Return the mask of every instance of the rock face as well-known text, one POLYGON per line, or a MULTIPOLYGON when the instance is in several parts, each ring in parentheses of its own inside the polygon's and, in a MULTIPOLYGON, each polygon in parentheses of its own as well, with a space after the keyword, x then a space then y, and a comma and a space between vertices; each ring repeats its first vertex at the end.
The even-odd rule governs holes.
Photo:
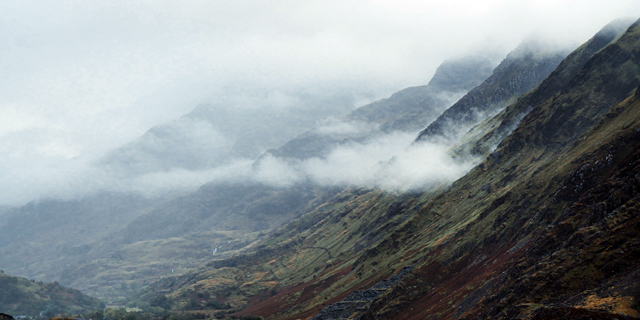
POLYGON ((14 320, 14 318, 10 315, 4 313, 0 313, 0 320, 14 320))
POLYGON ((620 37, 634 21, 623 19, 611 22, 585 43, 568 55, 549 76, 532 90, 518 98, 517 102, 510 105, 494 117, 487 119, 471 129, 452 147, 453 153, 459 156, 486 156, 496 148, 498 144, 514 130, 531 110, 533 106, 544 104, 547 100, 551 99, 572 81, 575 81, 576 76, 582 71, 587 63, 594 55, 620 37))
MULTIPOLYGON (((498 124, 488 122, 487 126, 494 125, 500 126, 488 136, 484 136, 479 145, 474 146, 474 153, 479 154, 490 145, 494 146, 511 132, 533 105, 540 104, 569 83, 582 69, 589 59, 600 50, 618 38, 634 21, 627 19, 622 19, 611 22, 584 44, 567 56, 568 52, 543 49, 548 46, 535 40, 525 41, 505 59, 501 63, 490 77, 479 86, 472 90, 439 117, 420 133, 416 141, 431 141, 452 143, 458 140, 474 126, 520 99, 527 101, 519 101, 520 107, 506 122, 504 118, 492 117, 502 122, 498 124), (523 94, 532 89, 535 94, 523 94), (553 77, 545 78, 553 72, 553 77)), ((473 131, 471 135, 479 133, 473 131)))
POLYGON ((533 40, 527 40, 512 52, 494 69, 493 74, 480 85, 472 90, 448 109, 419 134, 417 142, 427 141, 442 142, 450 144, 456 141, 472 127, 481 121, 495 114, 526 92, 530 90, 548 76, 569 53, 569 51, 561 50, 550 50, 540 49, 549 45, 533 40))
POLYGON ((387 279, 381 281, 372 287, 366 290, 361 290, 355 291, 339 302, 330 305, 322 310, 310 319, 315 320, 354 319, 361 313, 367 310, 373 301, 412 271, 412 267, 405 267, 397 274, 387 279))

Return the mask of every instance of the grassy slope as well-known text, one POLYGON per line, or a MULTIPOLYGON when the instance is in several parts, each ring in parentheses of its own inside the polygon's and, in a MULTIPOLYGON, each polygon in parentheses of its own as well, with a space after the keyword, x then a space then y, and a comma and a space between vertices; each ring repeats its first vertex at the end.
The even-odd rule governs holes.
MULTIPOLYGON (((409 256, 418 256, 422 259, 412 275, 404 280, 416 286, 415 290, 407 289, 407 285, 400 285, 376 304, 370 314, 390 318, 394 315, 398 318, 423 318, 429 314, 441 318, 455 317, 474 305, 495 286, 494 278, 517 263, 528 248, 572 203, 554 198, 554 194, 559 191, 558 185, 579 167, 581 157, 587 157, 609 139, 599 139, 614 136, 619 133, 602 125, 579 141, 580 134, 594 124, 616 101, 634 91, 638 84, 639 42, 640 27, 635 25, 622 39, 601 51, 586 63, 582 71, 557 95, 536 107, 524 119, 518 129, 503 142, 491 157, 455 184, 450 190, 427 205, 416 218, 407 224, 375 250, 381 254, 373 254, 365 259, 363 269, 368 264, 381 261, 401 261, 409 256), (409 313, 410 305, 422 311, 409 313), (491 183, 490 193, 481 189, 491 183), (403 243, 403 247, 395 246, 394 242, 403 243)), ((630 130, 626 121, 637 121, 637 103, 633 103, 629 119, 624 118, 613 124, 611 128, 630 130)), ((537 297, 522 295, 521 299, 543 304, 549 301, 543 294, 537 297)), ((546 288, 546 296, 554 292, 551 286, 546 288)), ((608 114, 605 119, 614 115, 608 114)))
MULTIPOLYGON (((177 309, 184 308, 191 298, 195 298, 202 306, 214 298, 229 303, 235 308, 243 308, 250 305, 258 309, 267 309, 266 313, 278 311, 279 307, 274 308, 272 304, 302 307, 311 296, 298 293, 308 287, 327 287, 340 280, 339 276, 349 272, 356 257, 366 248, 380 241, 394 227, 413 215, 417 206, 427 200, 409 196, 402 203, 394 196, 368 190, 353 190, 349 189, 335 196, 304 216, 273 233, 250 253, 225 260, 214 261, 204 270, 175 278, 168 278, 154 285, 153 289, 140 297, 142 301, 151 301, 154 296, 153 292, 169 293, 171 307, 177 309), (205 291, 210 299, 197 299, 193 293, 205 291), (269 297, 275 295, 266 305, 260 305, 259 301, 269 297)), ((316 310, 324 303, 338 297, 341 293, 328 293, 316 298, 316 310)))

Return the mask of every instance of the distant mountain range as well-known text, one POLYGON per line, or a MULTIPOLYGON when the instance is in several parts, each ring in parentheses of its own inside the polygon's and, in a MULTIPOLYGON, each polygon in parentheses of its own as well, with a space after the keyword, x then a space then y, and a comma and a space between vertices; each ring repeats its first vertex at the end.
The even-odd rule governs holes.
POLYGON ((310 127, 314 126, 319 119, 339 116, 353 109, 356 98, 353 93, 339 91, 324 94, 319 88, 316 93, 303 91, 285 92, 276 90, 263 92, 247 92, 245 98, 229 101, 201 104, 189 113, 171 122, 153 127, 140 137, 125 145, 109 152, 95 163, 96 167, 114 175, 129 176, 180 169, 189 170, 201 170, 208 169, 242 159, 253 159, 269 148, 280 145, 300 134, 310 127))

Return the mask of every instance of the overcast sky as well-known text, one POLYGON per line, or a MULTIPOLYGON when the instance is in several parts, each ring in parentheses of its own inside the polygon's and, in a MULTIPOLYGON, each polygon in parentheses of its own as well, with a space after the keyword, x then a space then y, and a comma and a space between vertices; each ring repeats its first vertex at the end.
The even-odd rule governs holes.
POLYGON ((198 102, 222 99, 227 89, 260 90, 278 90, 296 88, 347 88, 355 93, 372 92, 381 97, 408 86, 426 84, 443 59, 489 48, 507 53, 529 34, 538 33, 576 44, 584 42, 608 22, 619 17, 640 17, 640 0, 534 0, 352 1, 316 0, 267 1, 263 0, 89 1, 24 1, 2 0, 0 4, 0 180, 0 205, 24 203, 51 188, 84 163, 139 136, 152 126, 178 117, 190 111, 198 102))

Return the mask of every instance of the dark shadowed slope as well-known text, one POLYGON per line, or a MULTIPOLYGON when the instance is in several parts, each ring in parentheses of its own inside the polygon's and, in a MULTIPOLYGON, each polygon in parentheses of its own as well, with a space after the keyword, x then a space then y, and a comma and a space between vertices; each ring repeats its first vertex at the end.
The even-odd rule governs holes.
POLYGON ((16 316, 34 316, 51 317, 54 315, 63 313, 72 314, 81 314, 104 309, 105 305, 97 299, 88 296, 77 290, 66 288, 60 285, 56 282, 52 283, 47 283, 31 281, 24 278, 9 276, 0 270, 0 309, 3 313, 7 313, 16 316))
POLYGON ((637 181, 635 174, 637 151, 640 146, 640 105, 635 92, 640 81, 638 69, 640 62, 640 26, 636 23, 618 40, 596 53, 558 94, 532 109, 515 131, 500 145, 495 154, 454 184, 452 188, 422 208, 419 215, 397 231, 367 256, 355 272, 374 263, 397 261, 415 257, 418 263, 410 274, 369 309, 365 318, 423 319, 428 316, 443 319, 463 318, 470 319, 543 319, 560 314, 569 319, 577 319, 589 312, 597 319, 612 318, 621 314, 637 316, 637 293, 615 283, 629 283, 638 288, 633 276, 637 271, 638 255, 624 253, 627 242, 630 249, 637 240, 634 212, 624 208, 633 205, 637 181), (605 223, 605 216, 627 225, 618 227, 605 223), (564 126, 550 126, 556 119, 552 115, 563 118, 564 126))
POLYGON ((492 152, 498 144, 515 129, 525 115, 530 112, 532 107, 540 104, 557 94, 580 72, 588 61, 598 52, 621 36, 634 21, 627 19, 622 19, 611 22, 589 40, 567 56, 551 74, 535 88, 520 97, 517 102, 507 107, 496 116, 487 119, 470 130, 453 147, 454 153, 461 157, 469 155, 476 156, 480 155, 485 156, 492 152))

